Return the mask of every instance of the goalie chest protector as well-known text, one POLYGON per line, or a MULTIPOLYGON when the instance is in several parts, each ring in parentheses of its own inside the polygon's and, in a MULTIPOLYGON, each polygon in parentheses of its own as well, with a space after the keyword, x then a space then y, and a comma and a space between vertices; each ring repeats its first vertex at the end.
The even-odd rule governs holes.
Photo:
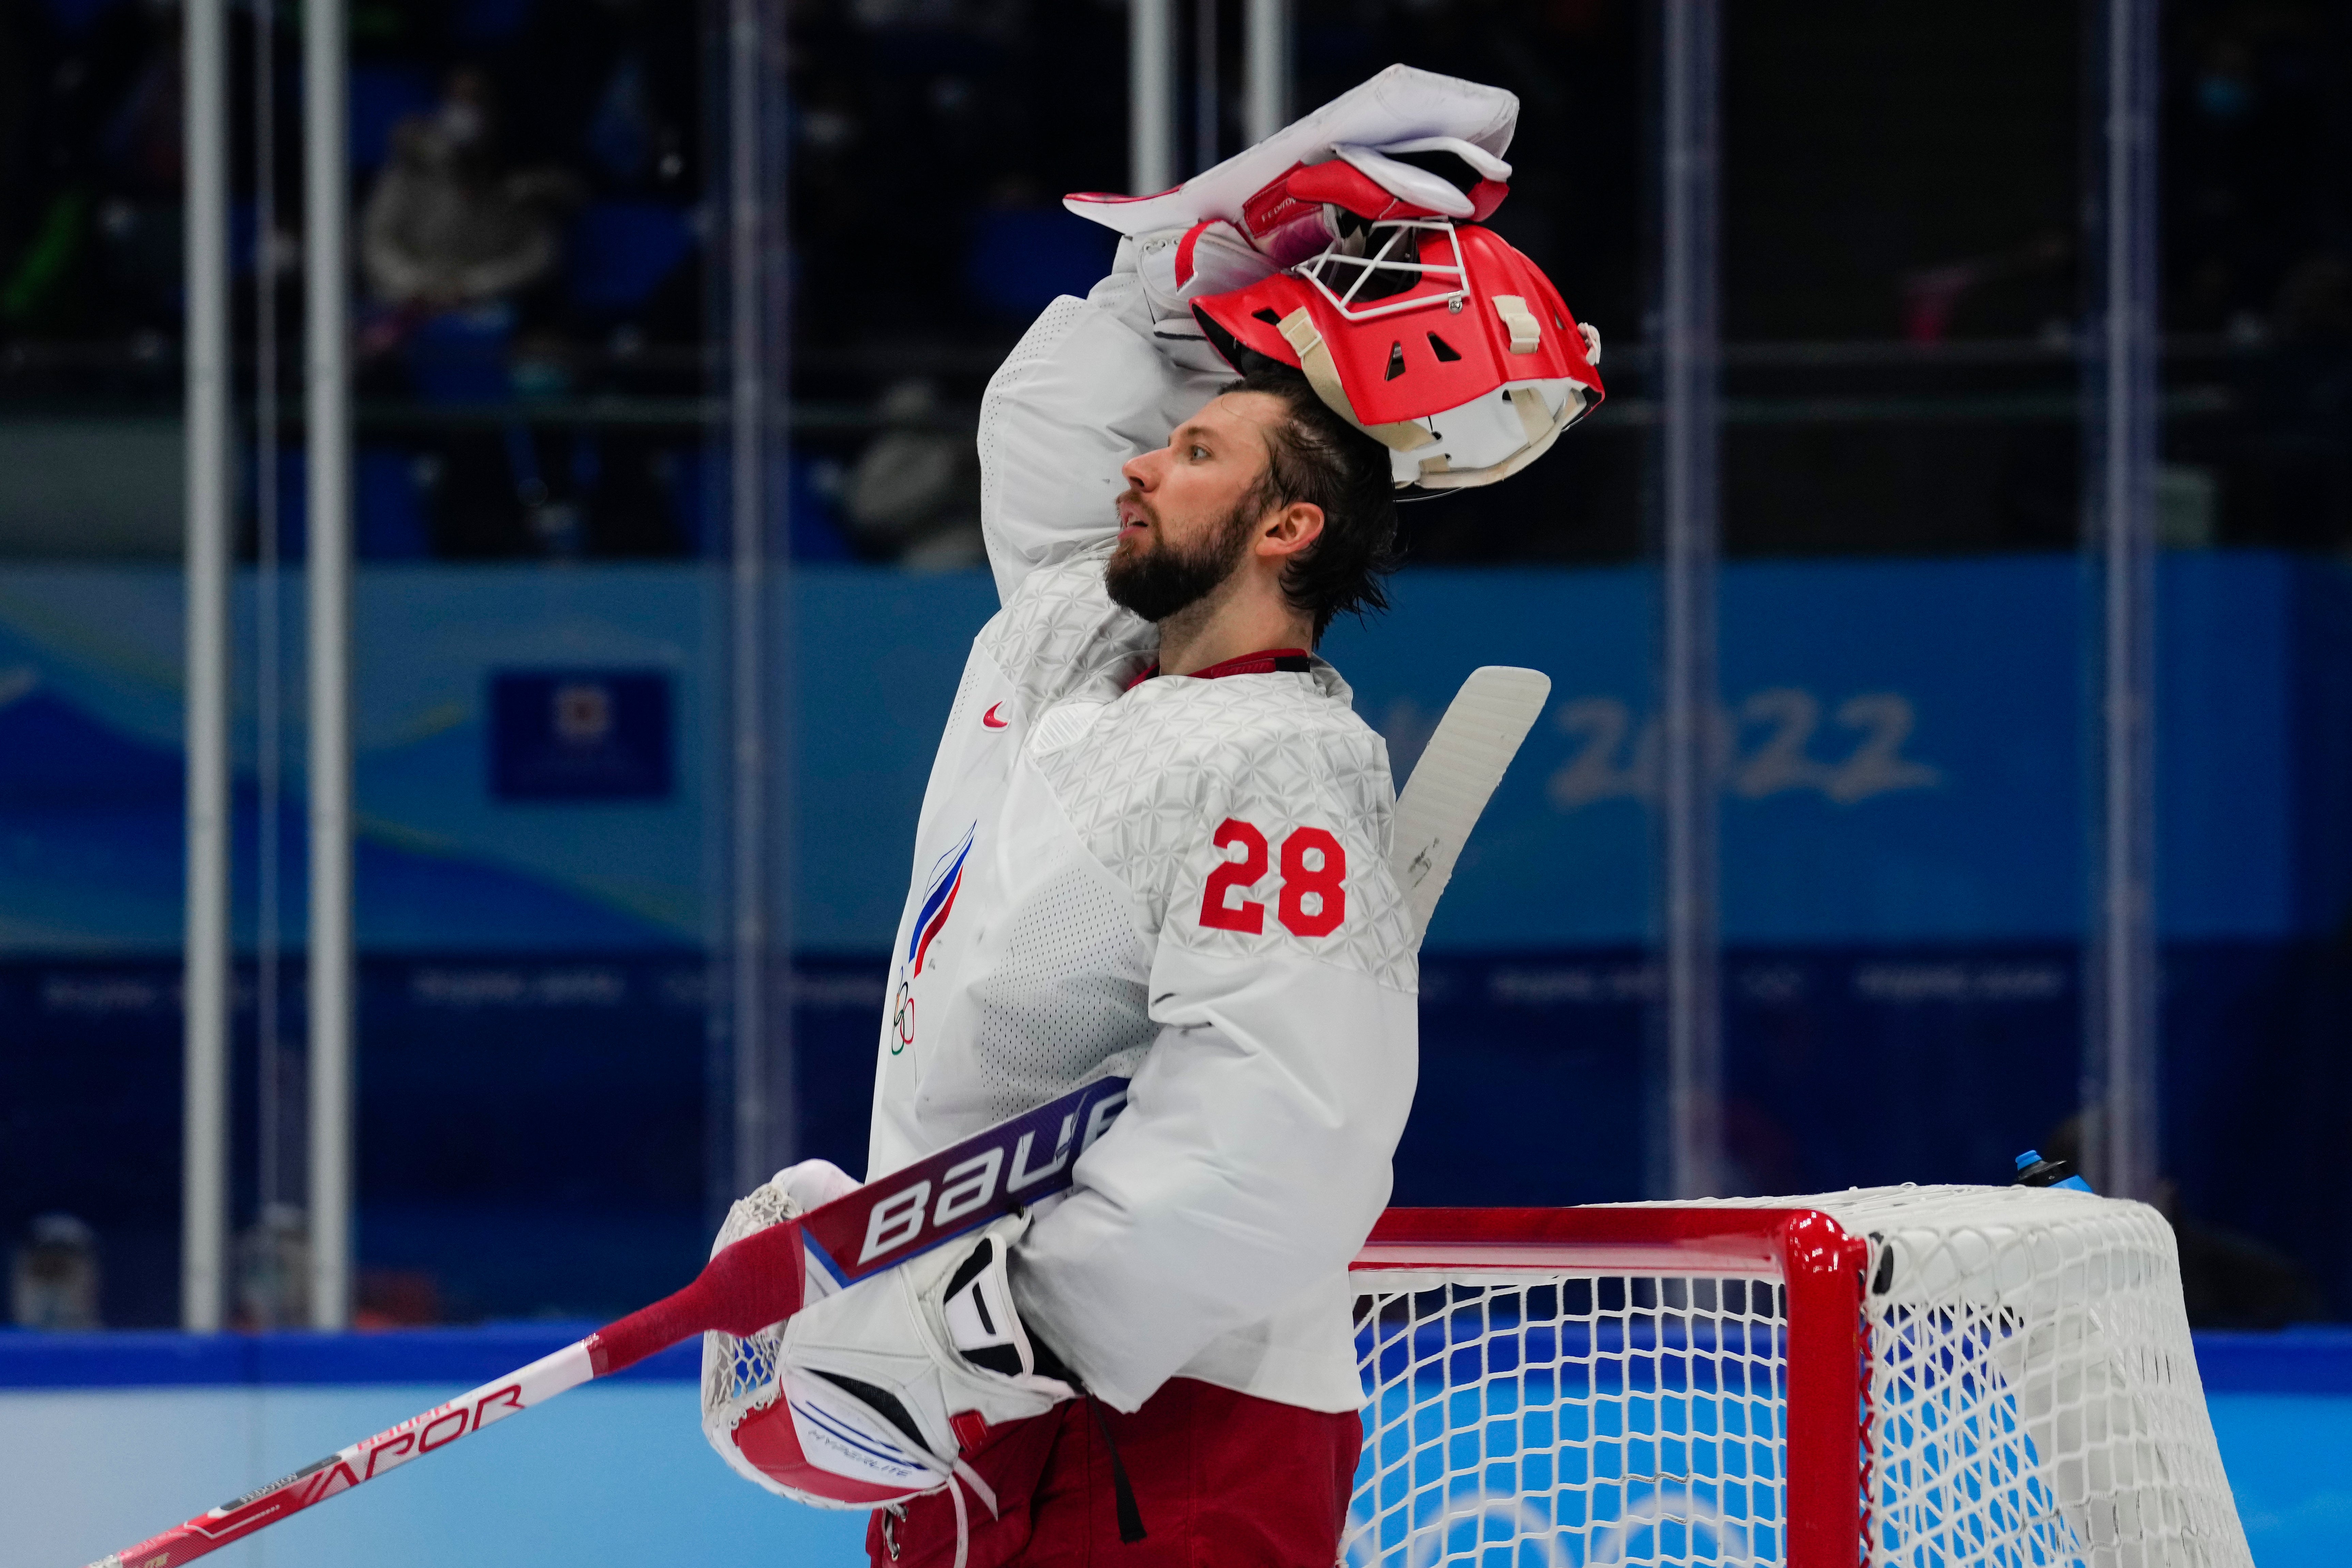
POLYGON ((1303 1025, 1313 1020, 1313 972, 1328 965, 1367 975, 1410 999, 1417 974, 1408 922, 1384 858, 1394 798, 1383 741, 1353 712, 1346 682, 1320 658, 1283 658, 1292 668, 1217 678, 1138 678, 1150 666, 1157 630, 1108 599, 1101 546, 1032 574, 974 642, 928 784, 918 831, 915 871, 894 944, 881 1033, 868 1179, 1059 1095, 1105 1069, 1130 1073, 1158 1033, 1146 993, 1161 942, 1233 956, 1278 950, 1311 958, 1298 1000, 1303 1025))
MULTIPOLYGON (((1378 1147, 1378 1171, 1332 1170, 1326 1190, 1297 1194, 1295 1219, 1343 1232, 1386 1200, 1386 1159, 1412 1094, 1416 967, 1410 921, 1385 860, 1394 800, 1384 742, 1351 710, 1349 689, 1328 664, 1307 656, 1239 663, 1256 673, 1141 679, 1157 642, 1155 628, 1111 603, 1101 583, 1106 544, 1032 571, 974 643, 926 791, 911 884, 896 938, 882 1024, 867 1178, 872 1179, 1106 1073, 1133 1076, 1163 1030, 1197 1026, 1209 1016, 1187 1005, 1202 973, 1245 979, 1259 1035, 1361 1038, 1365 1068, 1391 1082, 1362 1139, 1378 1147)), ((1352 1408, 1360 1397, 1345 1322, 1343 1279, 1298 1301, 1185 1373, 1316 1409, 1352 1408)), ((1234 1160, 1236 1182, 1248 1181, 1249 1142, 1205 1102, 1197 1136, 1234 1160)))

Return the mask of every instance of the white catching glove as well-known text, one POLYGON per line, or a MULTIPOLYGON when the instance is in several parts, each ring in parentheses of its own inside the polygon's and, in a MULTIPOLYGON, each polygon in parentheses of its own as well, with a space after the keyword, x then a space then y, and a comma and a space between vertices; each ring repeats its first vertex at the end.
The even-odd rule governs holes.
POLYGON ((1185 229, 1207 218, 1236 223, 1254 247, 1283 266, 1295 265, 1339 237, 1339 213, 1362 219, 1423 214, 1481 222, 1505 195, 1511 170, 1504 158, 1515 131, 1518 100, 1506 90, 1399 64, 1381 72, 1251 147, 1165 193, 1138 197, 1085 192, 1065 198, 1069 210, 1132 237, 1185 229))
POLYGON ((1423 216, 1482 221, 1507 195, 1510 166, 1503 158, 1515 129, 1518 100, 1506 90, 1397 64, 1251 147, 1169 191, 1139 198, 1086 192, 1065 198, 1067 208, 1123 235, 1113 273, 1090 290, 1088 300, 1152 342, 1171 365, 1193 374, 1229 379, 1232 370, 1209 344, 1191 314, 1192 300, 1243 289, 1356 234, 1368 220, 1423 216))
POLYGON ((1077 1393, 1067 1383, 1038 1372, 1038 1353, 1013 1306, 1006 1272, 1006 1253, 1030 1223, 1025 1213, 999 1219, 979 1232, 810 1304, 784 1326, 780 1349, 781 1405, 755 1434, 751 1421, 734 1434, 737 1444, 779 1489, 820 1506, 870 1507, 937 1489, 959 1476, 993 1510, 992 1498, 959 1458, 987 1426, 1039 1415, 1077 1393))
MULTIPOLYGON (((781 1489, 739 1446, 739 1428, 762 1419, 776 1402, 776 1369, 780 1363, 783 1324, 779 1322, 741 1338, 717 1329, 704 1333, 701 1383, 701 1425, 715 1450, 739 1473, 770 1489, 781 1489)), ((860 1184, 829 1162, 814 1158, 786 1168, 734 1203, 712 1247, 711 1256, 744 1237, 792 1219, 854 1190, 860 1184)))
POLYGON ((862 1184, 831 1163, 822 1159, 809 1159, 778 1172, 765 1186, 783 1198, 793 1215, 803 1214, 856 1190, 862 1184))

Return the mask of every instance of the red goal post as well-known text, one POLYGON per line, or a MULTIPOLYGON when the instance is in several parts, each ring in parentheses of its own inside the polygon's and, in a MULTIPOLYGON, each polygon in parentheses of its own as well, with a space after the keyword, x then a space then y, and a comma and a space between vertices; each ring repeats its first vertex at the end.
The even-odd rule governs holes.
POLYGON ((1590 1207, 1391 1209, 1382 1215, 1350 1270, 1360 1291, 1394 1286, 1433 1270, 1452 1283, 1498 1278, 1778 1279, 1786 1289, 1786 1526, 1790 1568, 1851 1568, 1862 1543, 1864 1465, 1860 1409, 1864 1394, 1861 1317, 1866 1245, 1815 1209, 1590 1207))
POLYGON ((2197 1383, 2169 1226, 2147 1206, 2070 1193, 2015 1188, 1895 1187, 1804 1197, 1547 1209, 1393 1209, 1382 1217, 1352 1268, 1367 1429, 1342 1561, 1356 1565, 1601 1568, 1601 1564, 1749 1563, 1843 1568, 1864 1563, 1944 1565, 2251 1564, 2197 1383))

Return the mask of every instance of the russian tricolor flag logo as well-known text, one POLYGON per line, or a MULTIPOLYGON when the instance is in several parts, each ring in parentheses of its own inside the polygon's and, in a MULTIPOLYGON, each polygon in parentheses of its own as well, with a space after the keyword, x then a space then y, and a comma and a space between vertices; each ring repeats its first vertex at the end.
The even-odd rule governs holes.
POLYGON ((927 885, 920 911, 910 934, 908 953, 911 976, 920 974, 930 943, 946 924, 961 886, 965 864, 974 844, 976 823, 968 828, 960 844, 939 859, 927 885))

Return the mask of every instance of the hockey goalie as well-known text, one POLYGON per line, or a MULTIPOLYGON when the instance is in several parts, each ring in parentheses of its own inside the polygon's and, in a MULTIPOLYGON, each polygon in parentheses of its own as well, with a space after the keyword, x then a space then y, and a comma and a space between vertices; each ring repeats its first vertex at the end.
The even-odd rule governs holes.
MULTIPOLYGON (((824 1506, 873 1509, 867 1550, 877 1565, 1330 1565, 1362 1441, 1347 1267, 1384 1204, 1416 1077, 1416 937, 1387 862, 1395 795, 1385 749, 1316 647, 1335 616, 1382 608, 1399 494, 1488 483, 1516 472, 1600 401, 1599 343, 1533 265, 1480 224, 1506 196, 1516 99, 1503 91, 1398 66, 1182 187, 1149 198, 1072 196, 1070 207, 1122 235, 1111 276, 1046 308, 991 381, 980 417, 983 528, 1002 607, 975 638, 928 783, 881 1033, 866 1178, 879 1177, 1106 1074, 1131 1079, 1122 1114, 1075 1158, 1067 1190, 808 1304, 775 1332, 778 1396, 756 1410, 706 1397, 705 1428, 731 1465, 771 1489, 824 1506)), ((739 1204, 722 1241, 849 1192, 850 1175, 811 1161, 739 1204)))

